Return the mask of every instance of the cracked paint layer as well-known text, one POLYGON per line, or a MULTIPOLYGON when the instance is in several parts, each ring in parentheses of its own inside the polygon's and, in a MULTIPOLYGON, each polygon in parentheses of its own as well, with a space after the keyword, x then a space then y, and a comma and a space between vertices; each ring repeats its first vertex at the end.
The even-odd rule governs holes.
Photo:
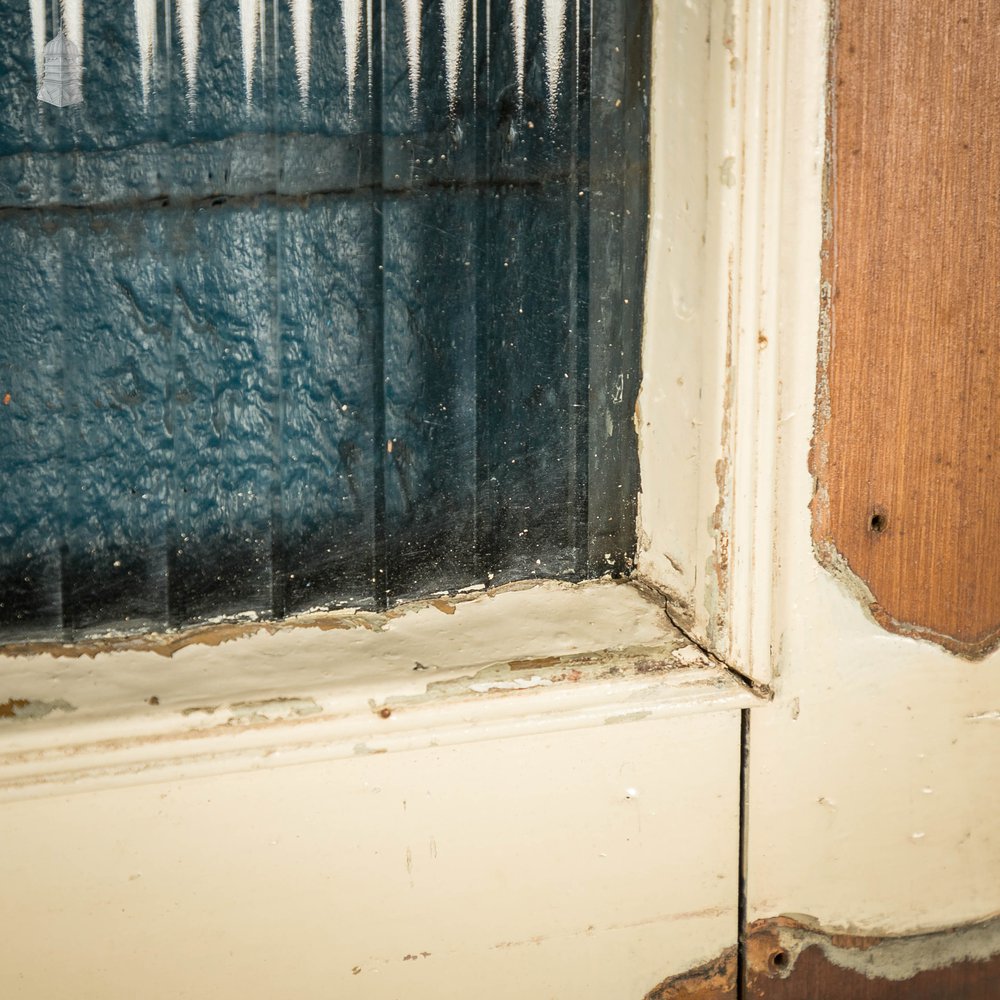
MULTIPOLYGON (((427 682, 424 692, 391 697, 380 703, 373 699, 368 703, 373 712, 388 719, 397 708, 464 696, 501 697, 516 695, 527 690, 569 684, 604 682, 613 679, 641 678, 710 668, 714 665, 697 649, 697 657, 691 657, 692 646, 682 644, 657 647, 626 647, 591 653, 537 657, 498 662, 481 668, 472 675, 427 682)), ((649 711, 638 709, 619 717, 612 721, 631 721, 648 717, 649 711)), ((428 669, 424 664, 417 664, 422 669, 428 669)))

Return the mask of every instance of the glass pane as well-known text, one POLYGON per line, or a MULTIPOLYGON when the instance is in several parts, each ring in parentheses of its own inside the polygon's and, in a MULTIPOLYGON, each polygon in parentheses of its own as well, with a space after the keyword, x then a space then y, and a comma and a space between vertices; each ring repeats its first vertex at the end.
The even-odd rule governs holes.
POLYGON ((404 599, 533 577, 572 579, 628 571, 634 546, 637 469, 633 414, 637 386, 646 212, 646 85, 649 14, 641 0, 417 0, 130 0, 105 5, 72 0, 0 0, 0 484, 0 639, 6 642, 149 631, 244 614, 278 618, 316 607, 386 607, 404 599))

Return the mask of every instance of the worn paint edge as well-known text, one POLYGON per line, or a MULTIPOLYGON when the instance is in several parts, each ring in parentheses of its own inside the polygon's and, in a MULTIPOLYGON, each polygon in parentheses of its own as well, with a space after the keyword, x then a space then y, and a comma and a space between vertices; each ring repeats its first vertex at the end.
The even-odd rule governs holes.
POLYGON ((771 684, 762 681, 744 672, 721 657, 708 645, 700 641, 685 619, 677 616, 673 592, 656 582, 643 577, 637 577, 632 580, 634 586, 651 600, 662 604, 664 612, 674 628, 684 636, 692 646, 698 649, 704 657, 728 671, 763 700, 770 701, 775 698, 775 690, 771 684))
POLYGON ((681 974, 669 977, 649 991, 642 1000, 734 1000, 737 996, 737 948, 733 946, 722 952, 717 958, 681 974))
POLYGON ((226 631, 218 649, 192 647, 166 663, 150 652, 105 654, 89 663, 43 656, 7 660, 4 679, 11 717, 0 720, 6 738, 0 758, 0 797, 20 798, 111 786, 399 750, 409 750, 626 723, 649 722, 692 713, 739 710, 765 701, 756 691, 671 624, 659 597, 632 586, 600 583, 573 585, 545 582, 504 595, 471 594, 452 615, 428 600, 416 614, 412 607, 381 629, 354 628, 318 636, 303 629, 277 629, 235 639, 226 631), (14 712, 36 701, 50 702, 57 694, 74 710, 44 714, 14 712), (533 621, 520 639, 501 626, 508 614, 523 616, 525 607, 534 609, 533 621), (570 640, 565 627, 575 614, 580 616, 584 637, 570 640), (621 645, 638 631, 644 636, 636 645, 621 645))
MULTIPOLYGON (((1000 915, 994 914, 966 924, 905 934, 875 934, 848 928, 824 928, 814 916, 791 914, 753 921, 746 930, 746 983, 742 984, 747 996, 766 996, 766 981, 792 978, 799 958, 807 949, 817 948, 829 964, 875 981, 903 984, 921 974, 960 965, 980 965, 1000 958, 1000 915)), ((646 994, 644 1000, 718 1000, 736 996, 737 949, 731 946, 714 959, 682 973, 668 977, 646 994)))
MULTIPOLYGON (((353 607, 329 610, 319 609, 305 612, 280 620, 259 619, 246 614, 231 616, 174 630, 150 631, 139 634, 110 633, 71 642, 27 640, 0 645, 0 657, 14 658, 45 655, 57 658, 93 658, 106 653, 151 653, 168 658, 191 646, 213 647, 263 633, 271 635, 294 629, 315 629, 320 631, 363 628, 372 631, 383 631, 388 623, 431 607, 448 615, 454 614, 458 605, 477 600, 483 596, 492 597, 548 585, 568 591, 582 585, 554 580, 525 579, 511 582, 486 591, 481 587, 436 594, 423 599, 405 602, 383 612, 372 612, 353 607)), ((595 580, 585 581, 584 585, 598 583, 614 586, 628 586, 628 581, 607 576, 595 580)))
POLYGON ((731 666, 764 686, 772 680, 773 579, 779 403, 778 351, 782 334, 778 319, 780 280, 779 236, 782 220, 782 152, 785 140, 784 92, 786 88, 788 33, 786 0, 763 4, 733 0, 726 7, 726 24, 722 45, 728 51, 730 84, 726 161, 736 163, 737 178, 721 220, 726 257, 723 329, 720 333, 720 436, 713 470, 715 499, 710 525, 715 547, 705 573, 715 592, 707 594, 708 634, 712 645, 731 666))
POLYGON ((647 724, 692 714, 739 710, 762 701, 730 673, 715 667, 659 667, 651 676, 610 660, 592 680, 566 670, 552 677, 533 673, 524 687, 499 687, 469 678, 453 692, 432 692, 426 699, 392 698, 363 706, 345 706, 319 693, 201 706, 175 714, 172 727, 163 733, 142 725, 123 726, 118 719, 102 729, 81 730, 76 740, 56 746, 12 749, 0 757, 0 800, 30 798, 340 759, 366 754, 437 749, 470 743, 623 724, 647 724))

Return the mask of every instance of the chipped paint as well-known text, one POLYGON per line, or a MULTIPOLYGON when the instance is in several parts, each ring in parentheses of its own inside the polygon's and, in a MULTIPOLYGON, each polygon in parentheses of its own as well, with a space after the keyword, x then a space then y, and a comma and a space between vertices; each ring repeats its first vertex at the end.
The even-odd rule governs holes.
POLYGON ((967 720, 972 721, 1000 721, 1000 710, 992 710, 994 711, 989 711, 972 714, 966 716, 967 720))
POLYGON ((724 950, 717 959, 712 960, 683 973, 669 976, 646 994, 643 1000, 737 1000, 737 950, 735 946, 724 950))
POLYGON ((478 693, 484 693, 492 691, 504 691, 521 690, 553 684, 552 679, 533 676, 529 678, 521 678, 505 681, 491 681, 479 683, 472 683, 468 685, 468 690, 478 693))
POLYGON ((703 650, 693 644, 689 644, 671 652, 671 659, 682 666, 691 667, 695 666, 706 667, 710 665, 703 650))
POLYGON ((560 661, 558 657, 537 657, 528 659, 517 659, 509 661, 510 670, 534 670, 558 665, 560 661))
MULTIPOLYGON (((274 632, 276 625, 254 621, 253 623, 216 623, 194 627, 177 632, 147 633, 140 636, 116 636, 78 641, 74 643, 38 642, 11 643, 0 647, 0 657, 24 657, 47 656, 66 658, 96 657, 106 653, 149 652, 168 658, 189 646, 198 645, 211 647, 255 635, 260 632, 274 632)), ((338 618, 336 623, 326 627, 351 627, 339 623, 344 620, 338 618)))
POLYGON ((6 702, 0 703, 0 720, 19 719, 39 719, 49 715, 54 712, 74 712, 77 708, 61 698, 51 701, 21 698, 8 698, 6 702))
POLYGON ((182 634, 68 647, 71 655, 92 657, 84 666, 66 658, 64 649, 0 659, 18 699, 51 701, 53 690, 76 709, 70 719, 55 713, 30 727, 19 727, 18 739, 0 753, 0 796, 41 795, 67 781, 116 780, 182 766, 191 772, 240 767, 247 758, 285 762, 319 753, 327 757, 353 757, 358 745, 388 751, 482 740, 525 730, 525 711, 543 732, 605 725, 608 718, 642 712, 646 719, 754 704, 760 694, 710 659, 700 664, 663 609, 663 599, 647 590, 609 580, 574 584, 544 581, 446 598, 462 612, 444 613, 428 599, 384 613, 318 612, 277 626, 259 622, 219 623, 182 634), (228 742, 234 732, 241 733, 238 745, 228 742))
POLYGON ((134 653, 149 652, 168 658, 191 646, 213 647, 260 634, 274 635, 288 629, 314 629, 320 631, 362 629, 373 631, 384 630, 390 622, 432 606, 446 614, 454 614, 458 604, 475 598, 476 592, 458 593, 448 600, 422 600, 407 603, 384 613, 362 612, 355 609, 307 612, 278 622, 256 621, 214 622, 173 631, 145 633, 141 635, 112 635, 69 643, 27 641, 0 645, 0 657, 25 657, 42 655, 67 658, 94 657, 108 653, 134 653))
MULTIPOLYGON (((385 612, 368 612, 350 608, 333 611, 318 610, 302 613, 279 622, 254 620, 216 621, 183 629, 134 635, 108 635, 70 643, 27 641, 0 645, 0 658, 43 656, 74 658, 85 657, 93 658, 110 653, 151 653, 168 658, 191 646, 213 647, 258 635, 275 635, 298 629, 314 629, 320 631, 362 629, 370 631, 384 631, 392 623, 431 607, 446 615, 454 615, 459 605, 536 589, 539 580, 529 579, 509 583, 486 592, 481 587, 467 588, 443 598, 424 599, 403 603, 385 612)), ((657 600, 651 588, 644 588, 638 580, 636 590, 650 600, 657 600)), ((625 586, 624 582, 608 578, 602 581, 589 581, 600 586, 625 586)), ((525 669, 532 669, 536 664, 534 659, 525 659, 525 669)), ((575 586, 549 581, 556 587, 575 586)))
POLYGON ((706 607, 715 609, 708 622, 708 636, 718 648, 726 631, 730 574, 730 528, 732 519, 731 506, 733 495, 732 464, 733 374, 734 302, 733 284, 735 279, 733 250, 729 249, 727 263, 727 279, 724 376, 720 436, 721 453, 715 464, 716 505, 712 515, 711 530, 715 543, 706 579, 714 583, 714 591, 706 589, 706 607))
POLYGON ((605 719, 605 724, 610 725, 622 723, 637 722, 650 717, 651 713, 647 710, 636 710, 638 711, 627 712, 614 715, 605 719))
POLYGON ((246 722, 255 723, 305 717, 322 712, 322 706, 312 698, 281 696, 267 699, 235 702, 229 705, 204 706, 200 705, 187 707, 178 711, 183 718, 195 715, 224 715, 227 722, 246 722))
POLYGON ((322 706, 311 698, 277 697, 265 700, 234 703, 231 707, 232 718, 237 721, 244 720, 252 722, 269 721, 281 719, 306 717, 323 711, 322 706))
POLYGON ((713 664, 701 649, 683 641, 678 645, 655 647, 628 647, 591 653, 532 658, 523 660, 502 661, 482 667, 470 676, 460 676, 428 681, 423 692, 389 697, 382 704, 371 698, 369 704, 372 711, 377 712, 408 705, 418 705, 446 698, 450 699, 470 695, 504 696, 534 688, 568 684, 595 683, 632 678, 653 678, 676 672, 688 672, 711 668, 713 664), (533 671, 529 678, 511 676, 527 670, 533 671))

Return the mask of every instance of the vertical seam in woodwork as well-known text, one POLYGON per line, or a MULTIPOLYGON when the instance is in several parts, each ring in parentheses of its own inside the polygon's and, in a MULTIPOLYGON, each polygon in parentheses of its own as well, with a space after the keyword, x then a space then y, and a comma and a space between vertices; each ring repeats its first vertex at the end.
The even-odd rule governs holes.
MULTIPOLYGON (((276 193, 273 261, 274 289, 272 303, 271 329, 274 354, 274 413, 272 419, 272 443, 271 522, 270 528, 271 556, 270 578, 271 582, 271 615, 283 618, 288 612, 288 582, 284 533, 284 489, 282 479, 283 460, 282 449, 286 419, 285 407, 282 314, 282 243, 287 209, 280 200, 283 177, 282 165, 282 140, 278 135, 276 105, 276 100, 269 104, 270 141, 276 193)), ((272 20, 275 34, 273 74, 277 82, 280 57, 277 34, 278 28, 277 8, 275 4, 272 20)), ((261 91, 265 91, 267 79, 262 45, 260 77, 261 91)))
POLYGON ((371 6, 369 31, 375 33, 368 57, 372 64, 367 68, 376 85, 369 90, 370 138, 372 181, 373 264, 374 305, 372 320, 373 359, 372 363, 373 417, 372 435, 374 446, 373 481, 372 565, 373 597, 376 610, 385 610, 388 604, 389 572, 387 561, 385 470, 387 445, 385 411, 385 344, 384 197, 384 171, 382 103, 384 92, 382 48, 384 42, 383 19, 383 5, 377 2, 371 6))
MULTIPOLYGON (((497 567, 491 481, 492 423, 488 405, 489 364, 492 323, 483 305, 494 301, 494 285, 488 248, 492 246, 492 229, 490 222, 489 183, 477 184, 474 190, 477 202, 475 251, 477 263, 474 276, 475 286, 474 308, 475 312, 475 462, 476 474, 475 509, 475 575, 482 584, 488 585, 497 567)), ((472 0, 483 5, 480 16, 484 28, 481 45, 476 41, 476 62, 473 75, 478 74, 480 65, 484 68, 482 86, 477 85, 475 142, 476 154, 476 179, 487 178, 491 159, 490 103, 492 99, 492 79, 487 50, 491 26, 488 0, 472 0)))
POLYGON ((738 848, 737 949, 736 984, 736 1000, 745 1000, 746 992, 745 975, 746 965, 747 909, 747 855, 749 756, 750 709, 741 709, 740 732, 740 750, 738 848))
POLYGON ((590 122, 592 114, 592 95, 590 85, 590 61, 588 49, 580 38, 581 26, 586 25, 589 46, 590 25, 577 6, 575 26, 575 84, 570 115, 570 173, 572 186, 568 193, 570 236, 574 259, 569 275, 569 328, 575 357, 573 396, 575 435, 573 462, 574 466, 575 494, 572 500, 574 565, 576 575, 583 578, 596 563, 590 553, 589 497, 591 476, 589 466, 590 444, 589 397, 591 336, 581 336, 581 326, 589 323, 588 312, 589 302, 580 295, 581 275, 585 295, 589 298, 590 278, 590 253, 589 196, 582 206, 579 192, 590 191, 590 122))

